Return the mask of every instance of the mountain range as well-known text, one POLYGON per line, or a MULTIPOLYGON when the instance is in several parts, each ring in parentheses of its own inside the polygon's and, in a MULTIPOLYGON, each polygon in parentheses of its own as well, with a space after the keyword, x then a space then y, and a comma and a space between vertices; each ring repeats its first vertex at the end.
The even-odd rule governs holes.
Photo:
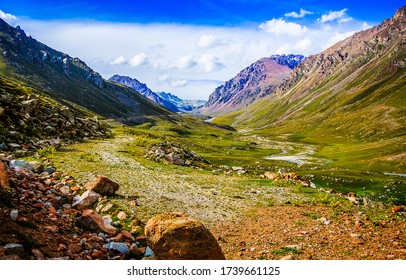
POLYGON ((142 83, 136 79, 127 76, 113 75, 109 80, 129 87, 146 97, 160 105, 174 112, 189 112, 205 104, 207 102, 203 100, 183 100, 176 96, 170 93, 160 92, 154 92, 144 83, 142 83))
POLYGON ((275 55, 261 59, 244 69, 233 78, 217 88, 210 96, 208 102, 198 112, 209 115, 216 115, 244 108, 256 100, 268 95, 290 75, 294 67, 305 59, 303 55, 275 55))
POLYGON ((118 119, 124 121, 147 115, 166 115, 174 113, 158 105, 131 89, 103 79, 101 75, 86 65, 83 61, 51 48, 27 35, 20 27, 13 28, 0 18, 0 74, 16 81, 23 82, 30 86, 36 87, 46 91, 52 98, 65 105, 74 109, 80 106, 104 117, 118 119))
POLYGON ((393 17, 372 28, 359 32, 337 43, 319 54, 310 56, 294 68, 289 77, 266 96, 254 102, 245 108, 231 111, 219 118, 219 122, 245 127, 264 135, 284 135, 289 138, 319 144, 323 147, 322 153, 334 159, 341 158, 344 166, 348 167, 357 162, 366 169, 374 167, 378 171, 386 167, 401 170, 405 169, 406 129, 406 87, 406 5, 398 10, 393 17))

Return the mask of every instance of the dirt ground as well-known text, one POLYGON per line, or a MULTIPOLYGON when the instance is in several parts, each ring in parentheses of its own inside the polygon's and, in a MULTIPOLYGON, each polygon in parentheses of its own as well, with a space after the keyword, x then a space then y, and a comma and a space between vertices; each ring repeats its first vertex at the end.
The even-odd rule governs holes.
POLYGON ((406 259, 406 225, 400 219, 396 219, 393 213, 391 219, 379 223, 371 222, 363 212, 356 212, 354 215, 342 212, 337 212, 333 208, 308 206, 304 207, 294 206, 275 206, 260 209, 248 219, 222 223, 210 229, 217 238, 227 259, 249 260, 268 259, 277 259, 336 260, 347 259, 351 260, 366 259, 370 260, 397 259, 406 259))

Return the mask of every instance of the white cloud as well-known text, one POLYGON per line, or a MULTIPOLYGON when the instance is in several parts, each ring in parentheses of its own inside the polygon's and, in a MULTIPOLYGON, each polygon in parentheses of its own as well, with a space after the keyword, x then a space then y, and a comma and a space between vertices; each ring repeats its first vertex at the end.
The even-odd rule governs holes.
POLYGON ((288 13, 285 14, 285 17, 302 18, 306 15, 309 14, 313 14, 313 12, 308 11, 301 8, 299 14, 296 12, 295 11, 288 13))
POLYGON ((303 53, 312 46, 312 42, 309 38, 305 38, 298 41, 294 44, 294 48, 297 52, 302 53, 303 53))
POLYGON ((169 77, 169 75, 167 74, 162 74, 164 75, 160 75, 158 79, 160 81, 167 81, 169 77))
POLYGON ((172 80, 171 82, 171 86, 175 88, 181 87, 185 87, 187 84, 188 83, 187 80, 172 80))
POLYGON ((135 67, 145 65, 148 63, 148 58, 146 54, 145 53, 141 53, 132 57, 129 61, 129 63, 130 65, 135 67))
POLYGON ((226 27, 201 26, 168 24, 132 24, 101 22, 63 21, 37 21, 26 19, 19 19, 20 27, 36 39, 55 49, 80 58, 106 78, 119 74, 133 77, 145 83, 154 91, 170 92, 184 99, 207 99, 219 83, 197 82, 192 81, 225 81, 231 79, 240 71, 260 58, 276 54, 300 53, 306 55, 318 53, 349 34, 366 28, 363 23, 355 19, 345 24, 313 24, 305 27, 297 24, 280 20, 273 20, 274 26, 265 21, 262 26, 226 27))
POLYGON ((169 68, 173 68, 184 69, 190 68, 196 65, 197 64, 192 55, 186 55, 170 61, 169 66, 169 68))
POLYGON ((259 28, 263 30, 268 33, 274 34, 278 36, 284 35, 297 36, 298 36, 304 33, 308 30, 308 28, 292 22, 287 22, 282 19, 273 19, 260 24, 259 28))
POLYGON ((228 42, 222 39, 218 38, 211 34, 205 34, 201 36, 196 43, 196 47, 203 49, 211 48, 220 46, 224 46, 228 44, 228 42))
POLYGON ((123 56, 120 56, 114 59, 109 62, 110 65, 123 65, 127 63, 127 59, 123 56))
POLYGON ((353 19, 349 17, 346 14, 347 9, 346 8, 339 11, 330 11, 329 13, 325 14, 322 15, 321 18, 318 19, 319 22, 324 23, 333 21, 337 20, 339 23, 341 20, 341 24, 343 22, 347 22, 353 19))
POLYGON ((344 17, 340 19, 336 22, 341 23, 345 23, 350 21, 353 20, 351 17, 344 17))
POLYGON ((198 59, 198 63, 203 67, 203 71, 206 72, 211 72, 219 70, 225 67, 220 61, 218 58, 211 54, 204 54, 198 59))
POLYGON ((11 14, 3 12, 4 11, 0 10, 0 18, 2 19, 10 25, 14 27, 18 20, 18 18, 17 17, 11 14))

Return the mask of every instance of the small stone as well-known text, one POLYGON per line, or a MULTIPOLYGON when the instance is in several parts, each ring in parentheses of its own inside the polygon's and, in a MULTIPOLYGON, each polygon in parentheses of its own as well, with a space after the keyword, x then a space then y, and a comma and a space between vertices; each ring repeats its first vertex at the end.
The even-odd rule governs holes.
POLYGON ((132 244, 129 251, 130 256, 138 257, 138 258, 143 256, 142 252, 141 252, 136 244, 132 244))
POLYGON ((290 255, 283 256, 280 260, 296 260, 295 256, 290 254, 290 255))
POLYGON ((44 260, 45 258, 42 252, 37 249, 32 249, 32 253, 34 256, 36 260, 44 260))
POLYGON ((0 190, 9 190, 10 186, 9 182, 9 178, 6 165, 1 161, 0 162, 0 190))
POLYGON ((56 172, 56 169, 52 167, 48 167, 46 168, 45 168, 43 172, 46 173, 48 173, 50 175, 56 172))
POLYGON ((109 250, 110 251, 117 252, 120 254, 127 254, 129 253, 129 249, 127 245, 125 243, 119 242, 111 242, 102 246, 105 248, 109 250))
POLYGON ((111 217, 109 216, 103 216, 102 219, 103 219, 105 224, 109 225, 113 225, 113 221, 111 217))
POLYGON ((18 210, 13 209, 10 214, 10 218, 14 221, 16 221, 18 217, 18 210))
POLYGON ((144 254, 144 257, 149 257, 154 254, 155 254, 149 246, 148 247, 147 245, 146 250, 144 254))
POLYGON ((98 231, 100 230, 105 232, 109 234, 115 234, 117 230, 117 229, 110 225, 106 224, 104 220, 101 216, 97 214, 97 212, 92 209, 87 209, 83 211, 82 216, 78 218, 77 222, 78 226, 86 230, 93 231, 98 231))
POLYGON ((361 238, 361 235, 359 234, 352 233, 349 235, 353 238, 361 238))
POLYGON ((107 205, 102 208, 100 212, 103 213, 108 212, 112 209, 114 205, 112 203, 108 203, 107 205))
POLYGON ((83 210, 86 209, 91 208, 94 203, 102 196, 94 191, 88 190, 87 191, 83 193, 80 197, 72 206, 73 207, 79 210, 83 210))
POLYGON ((23 245, 14 243, 9 243, 5 245, 4 248, 6 255, 16 255, 20 257, 23 257, 25 253, 23 245))
POLYGON ((11 160, 9 164, 10 166, 10 168, 14 168, 17 171, 24 169, 28 170, 32 172, 34 172, 34 168, 31 164, 26 161, 22 160, 11 160))
POLYGON ((103 251, 99 250, 94 250, 91 256, 94 259, 102 260, 107 258, 105 253, 103 251))
POLYGON ((82 247, 81 244, 69 244, 68 247, 68 251, 72 252, 73 254, 77 254, 81 252, 82 251, 82 247))
POLYGON ((127 217, 126 213, 124 211, 120 211, 118 215, 117 216, 118 219, 121 220, 125 220, 127 217))

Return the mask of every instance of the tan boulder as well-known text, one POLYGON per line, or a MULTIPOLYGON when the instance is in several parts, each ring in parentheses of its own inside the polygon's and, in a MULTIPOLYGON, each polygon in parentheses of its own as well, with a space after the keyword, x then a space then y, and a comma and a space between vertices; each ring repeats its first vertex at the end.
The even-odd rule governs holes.
POLYGON ((119 189, 119 185, 118 184, 103 176, 99 176, 99 177, 93 179, 86 183, 84 187, 85 189, 94 191, 94 192, 98 193, 103 196, 109 196, 114 195, 117 190, 119 189))
POLYGON ((264 177, 267 179, 273 180, 277 180, 279 177, 279 175, 278 174, 267 171, 264 173, 264 177))
POLYGON ((145 227, 145 234, 147 238, 147 243, 155 253, 161 260, 224 260, 225 258, 221 248, 212 234, 203 224, 184 213, 178 212, 172 212, 170 213, 160 214, 150 219, 145 227))

